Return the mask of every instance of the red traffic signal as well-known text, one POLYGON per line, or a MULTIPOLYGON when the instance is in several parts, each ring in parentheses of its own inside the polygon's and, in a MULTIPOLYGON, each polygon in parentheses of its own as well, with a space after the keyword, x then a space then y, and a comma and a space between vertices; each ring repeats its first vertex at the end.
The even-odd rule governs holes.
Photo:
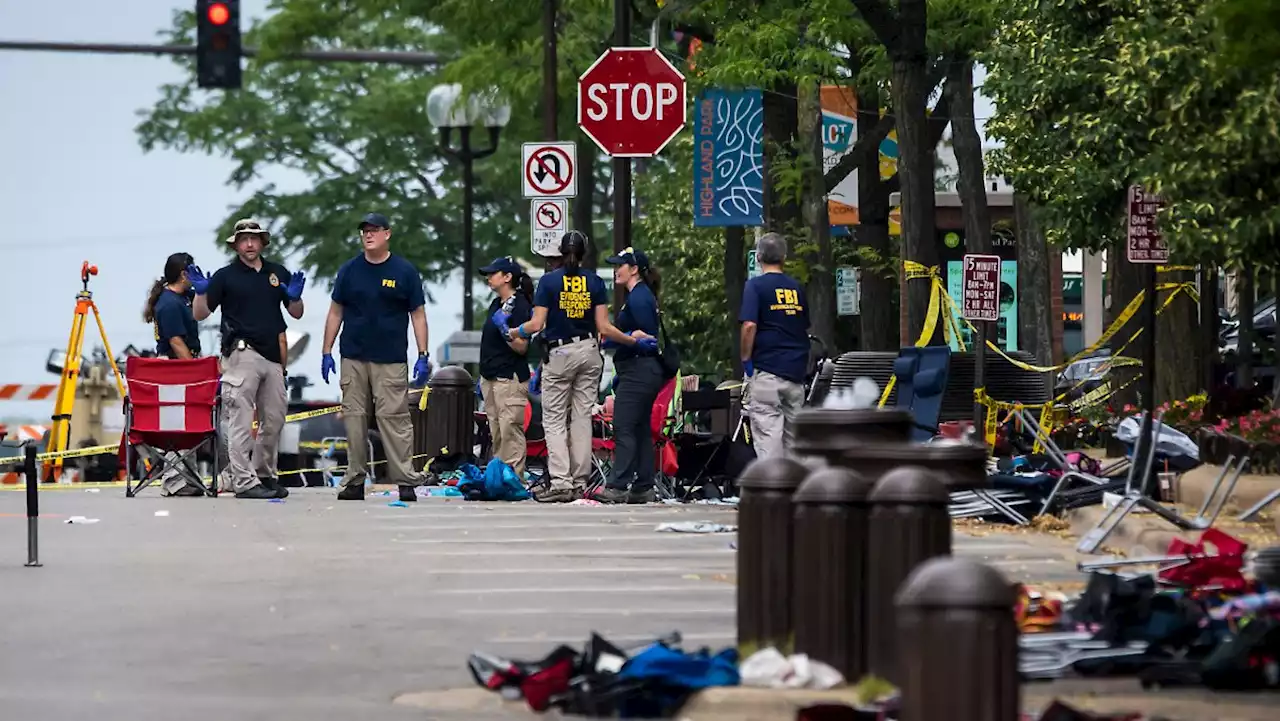
POLYGON ((208 20, 214 25, 220 26, 225 24, 230 20, 231 14, 229 9, 225 3, 214 3, 209 8, 207 12, 208 20))

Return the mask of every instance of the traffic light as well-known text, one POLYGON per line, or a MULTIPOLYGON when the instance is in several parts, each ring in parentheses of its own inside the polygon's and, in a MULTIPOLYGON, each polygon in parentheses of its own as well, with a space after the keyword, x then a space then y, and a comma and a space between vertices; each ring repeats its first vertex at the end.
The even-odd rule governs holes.
POLYGON ((197 32, 197 79, 199 88, 237 89, 241 88, 241 55, 240 0, 196 0, 197 32))

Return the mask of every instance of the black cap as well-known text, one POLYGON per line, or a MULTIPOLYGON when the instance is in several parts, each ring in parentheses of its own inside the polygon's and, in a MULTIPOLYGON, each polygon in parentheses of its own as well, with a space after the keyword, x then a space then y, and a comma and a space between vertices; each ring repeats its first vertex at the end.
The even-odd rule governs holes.
POLYGON ((643 269, 649 267, 649 262, 647 256, 642 252, 632 247, 628 247, 619 253, 606 258, 606 262, 613 265, 618 265, 627 264, 636 266, 643 269))
POLYGON ((385 215, 378 213, 368 213, 363 218, 358 227, 361 231, 367 226, 373 226, 379 228, 388 229, 391 227, 388 219, 385 215))
POLYGON ((489 264, 479 269, 480 274, 487 276, 492 274, 501 272, 516 275, 522 272, 522 268, 512 256, 503 256, 495 259, 489 264))

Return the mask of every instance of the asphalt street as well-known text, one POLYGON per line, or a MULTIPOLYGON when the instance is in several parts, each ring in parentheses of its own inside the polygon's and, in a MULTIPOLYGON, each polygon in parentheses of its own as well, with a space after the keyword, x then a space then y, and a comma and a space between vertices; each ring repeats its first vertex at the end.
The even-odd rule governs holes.
MULTIPOLYGON (((41 568, 27 568, 23 493, 0 491, 0 718, 27 721, 227 721, 530 718, 529 714, 468 707, 472 681, 465 665, 469 652, 479 649, 514 658, 538 659, 561 643, 580 645, 594 629, 619 645, 637 645, 676 629, 689 646, 723 647, 735 641, 735 535, 657 532, 659 523, 685 521, 737 524, 734 508, 708 505, 608 507, 470 503, 456 499, 430 499, 407 508, 390 507, 395 496, 371 495, 364 503, 336 502, 330 489, 296 489, 286 502, 160 497, 155 491, 127 500, 121 488, 78 489, 42 493, 41 568), (65 523, 72 516, 98 519, 96 523, 65 523)), ((1081 578, 1062 549, 1019 536, 956 534, 955 553, 988 561, 1014 579, 1065 581, 1081 578)))

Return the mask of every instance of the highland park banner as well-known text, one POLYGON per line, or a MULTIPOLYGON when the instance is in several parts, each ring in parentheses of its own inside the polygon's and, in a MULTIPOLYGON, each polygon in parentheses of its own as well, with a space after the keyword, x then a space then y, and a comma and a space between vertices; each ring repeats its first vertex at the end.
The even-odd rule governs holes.
POLYGON ((693 213, 695 226, 763 226, 763 107, 761 91, 756 89, 742 90, 707 89, 697 99, 694 106, 693 213))

